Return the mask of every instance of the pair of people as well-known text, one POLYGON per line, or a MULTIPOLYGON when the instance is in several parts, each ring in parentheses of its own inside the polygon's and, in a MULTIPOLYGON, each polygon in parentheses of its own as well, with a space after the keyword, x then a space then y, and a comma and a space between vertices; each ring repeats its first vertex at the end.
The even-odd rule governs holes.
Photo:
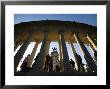
POLYGON ((55 60, 52 58, 54 57, 52 57, 48 54, 47 56, 46 54, 46 59, 44 67, 44 71, 53 72, 60 72, 60 67, 59 66, 60 64, 58 63, 60 63, 58 59, 57 59, 55 64, 54 65, 55 60))
POLYGON ((52 72, 53 64, 52 63, 52 59, 49 54, 47 56, 46 54, 46 59, 44 67, 44 71, 47 71, 52 72))

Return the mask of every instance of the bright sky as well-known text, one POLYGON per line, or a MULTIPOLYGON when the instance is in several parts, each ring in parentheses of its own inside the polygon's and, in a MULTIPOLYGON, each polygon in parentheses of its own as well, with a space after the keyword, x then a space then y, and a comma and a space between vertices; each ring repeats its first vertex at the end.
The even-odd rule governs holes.
MULTIPOLYGON (((55 20, 70 21, 74 21, 82 23, 85 23, 90 25, 97 26, 97 15, 95 14, 15 14, 14 17, 14 24, 17 24, 23 22, 35 21, 44 20, 48 20, 46 19, 51 20, 55 20)), ((18 69, 19 71, 20 67, 20 66, 25 58, 28 54, 31 54, 32 50, 35 45, 35 42, 31 42, 28 47, 24 54, 22 59, 21 59, 18 69)), ((72 51, 71 45, 66 42, 67 49, 68 51, 69 59, 71 59, 71 58, 75 61, 72 51)), ((78 54, 81 55, 82 59, 82 61, 85 65, 86 63, 86 62, 78 45, 79 44, 73 44, 78 54)), ((49 51, 49 55, 52 51, 52 48, 55 47, 57 48, 59 54, 59 47, 58 42, 51 42, 49 51)), ((41 42, 38 46, 34 59, 37 55, 37 54, 40 50, 41 44, 42 44, 41 42)), ((86 45, 85 45, 92 57, 93 57, 93 54, 89 47, 86 45)), ((15 55, 16 53, 20 48, 20 45, 15 51, 15 55)))

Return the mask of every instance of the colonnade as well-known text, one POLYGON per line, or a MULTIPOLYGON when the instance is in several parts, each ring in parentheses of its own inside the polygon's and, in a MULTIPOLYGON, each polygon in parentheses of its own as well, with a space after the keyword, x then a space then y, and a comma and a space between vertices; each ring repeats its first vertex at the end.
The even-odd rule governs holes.
MULTIPOLYGON (((71 37, 70 42, 73 53, 73 55, 74 55, 77 66, 78 66, 78 61, 76 57, 75 57, 75 53, 77 53, 73 44, 74 40, 78 43, 78 45, 80 48, 87 63, 87 64, 91 71, 96 71, 97 69, 97 67, 93 59, 85 46, 84 43, 79 35, 79 33, 74 33, 71 37)), ((65 72, 69 72, 74 71, 71 67, 69 61, 69 57, 66 45, 65 37, 64 36, 64 32, 59 32, 59 41, 58 39, 59 47, 60 55, 61 67, 64 73, 65 72)), ((43 67, 44 63, 45 55, 47 55, 49 51, 50 44, 51 40, 50 42, 48 39, 49 32, 47 31, 45 31, 44 34, 44 36, 42 40, 42 43, 39 54, 37 55, 38 57, 37 62, 33 69, 30 71, 39 72, 43 72, 43 67)), ((32 39, 32 33, 29 33, 27 38, 23 43, 23 44, 15 55, 14 58, 14 70, 16 73, 18 65, 26 50, 28 46, 32 39)), ((92 38, 88 33, 86 37, 89 42, 89 45, 91 49, 94 53, 97 52, 97 48, 96 44, 92 38)), ((31 56, 29 60, 29 65, 27 66, 31 67, 32 65, 33 60, 38 47, 38 43, 36 40, 36 43, 32 51, 31 56)), ((19 45, 20 44, 15 44, 14 50, 16 50, 16 49, 19 45)))

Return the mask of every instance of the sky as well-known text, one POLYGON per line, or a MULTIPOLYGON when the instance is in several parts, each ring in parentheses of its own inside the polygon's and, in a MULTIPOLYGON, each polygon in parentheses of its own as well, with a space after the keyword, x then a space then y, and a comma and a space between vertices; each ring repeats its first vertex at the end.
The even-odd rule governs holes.
MULTIPOLYGON (((45 20, 49 19, 47 20, 54 20, 69 21, 75 21, 81 23, 89 24, 90 25, 97 26, 97 15, 95 14, 15 14, 14 17, 14 24, 17 24, 23 22, 36 21, 45 20)), ((23 57, 20 62, 19 65, 20 66, 25 58, 28 54, 31 54, 33 47, 34 49, 35 42, 31 42, 28 47, 23 56, 23 57)), ((82 60, 83 63, 86 64, 86 62, 80 49, 78 45, 79 44, 73 44, 78 54, 81 56, 82 60)), ((69 43, 68 45, 66 41, 67 50, 68 50, 69 59, 71 59, 71 58, 75 61, 71 46, 69 43)), ((49 54, 53 51, 52 48, 55 47, 57 48, 58 54, 59 52, 59 47, 58 42, 51 42, 50 45, 49 54)), ((40 50, 41 44, 42 44, 41 42, 38 46, 34 59, 37 55, 37 54, 40 50)), ((86 45, 85 46, 88 50, 92 57, 93 57, 93 54, 89 47, 86 45)), ((14 54, 15 52, 14 56, 20 48, 22 46, 20 46, 15 50, 14 54)), ((18 66, 18 70, 20 69, 18 66)))
POLYGON ((48 20, 46 19, 51 20, 56 20, 69 21, 73 21, 89 24, 95 26, 97 25, 97 15, 95 14, 15 14, 14 17, 14 24, 16 24, 22 22, 35 21, 44 20, 48 20))

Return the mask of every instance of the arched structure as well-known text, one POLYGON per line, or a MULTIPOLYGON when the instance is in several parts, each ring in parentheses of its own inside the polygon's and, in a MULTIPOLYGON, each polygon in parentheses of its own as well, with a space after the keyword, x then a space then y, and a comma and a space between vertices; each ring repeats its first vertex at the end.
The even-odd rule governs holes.
MULTIPOLYGON (((57 41, 59 42, 60 54, 61 65, 63 69, 61 70, 64 72, 71 72, 75 70, 73 69, 72 69, 69 63, 69 58, 67 49, 66 44, 67 41, 71 45, 73 53, 74 54, 77 65, 78 67, 78 62, 77 58, 75 54, 77 53, 74 47, 73 43, 78 43, 79 46, 82 52, 85 59, 90 70, 91 71, 97 71, 97 66, 87 49, 84 44, 85 44, 89 45, 93 53, 96 54, 97 54, 97 27, 81 23, 68 21, 49 20, 41 20, 43 21, 38 21, 24 22, 17 24, 14 27, 14 51, 20 45, 22 45, 16 54, 14 58, 14 71, 16 72, 17 67, 19 63, 19 62, 23 56, 23 55, 27 48, 30 42, 36 42, 36 44, 33 49, 31 55, 30 59, 29 60, 29 65, 27 66, 31 66, 34 56, 38 46, 38 43, 42 42, 41 48, 39 54, 36 65, 34 67, 31 71, 41 72, 43 71, 43 67, 45 56, 47 53, 48 55, 49 45, 51 41, 57 41)), ((95 55, 95 60, 97 59, 95 55)))

